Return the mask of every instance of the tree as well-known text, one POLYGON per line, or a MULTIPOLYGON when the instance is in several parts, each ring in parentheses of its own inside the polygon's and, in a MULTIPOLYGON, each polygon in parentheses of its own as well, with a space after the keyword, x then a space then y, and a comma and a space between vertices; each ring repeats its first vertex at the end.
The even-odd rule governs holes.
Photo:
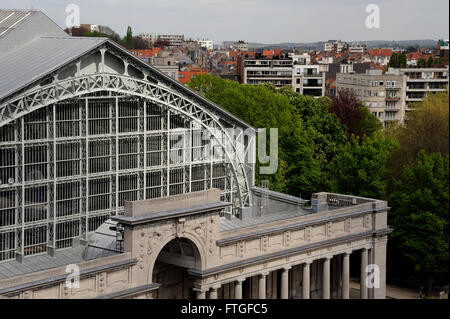
POLYGON ((126 35, 124 41, 128 49, 132 49, 133 47, 133 39, 132 30, 130 26, 128 26, 126 35))
POLYGON ((449 249, 449 233, 448 229, 449 211, 449 156, 436 153, 427 155, 425 151, 420 151, 418 155, 418 162, 410 165, 406 165, 400 178, 396 180, 394 190, 389 200, 393 208, 389 215, 390 224, 394 227, 395 231, 391 235, 393 255, 399 260, 407 263, 408 269, 402 269, 403 273, 412 271, 420 281, 428 286, 428 294, 431 295, 434 282, 443 283, 448 283, 449 249), (407 257, 402 258, 397 256, 407 257))
POLYGON ((435 62, 433 58, 433 56, 430 56, 427 62, 427 66, 430 67, 432 67, 433 66, 435 62))
POLYGON ((397 52, 395 52, 391 55, 388 66, 391 67, 398 68, 399 66, 399 57, 397 52))
POLYGON ((433 94, 428 94, 424 100, 414 105, 414 111, 408 113, 408 120, 405 125, 395 128, 390 134, 399 144, 399 148, 393 153, 389 163, 390 169, 397 178, 400 171, 402 171, 402 167, 408 164, 417 162, 417 157, 420 150, 425 150, 426 154, 434 153, 449 154, 449 91, 433 94))
POLYGON ((349 135, 353 134, 357 136, 371 135, 382 127, 380 122, 358 99, 353 90, 343 89, 345 90, 339 90, 335 96, 332 99, 329 109, 330 112, 336 114, 340 120, 347 128, 349 135))
POLYGON ((426 67, 427 65, 427 61, 423 58, 419 58, 418 63, 417 61, 417 66, 422 67, 426 67))
POLYGON ((314 192, 329 189, 329 162, 338 153, 347 140, 346 129, 335 115, 328 112, 328 107, 312 97, 302 96, 288 88, 283 88, 277 91, 272 85, 241 85, 237 82, 225 80, 212 75, 201 75, 189 82, 189 86, 211 100, 247 122, 255 128, 278 128, 279 134, 279 169, 277 173, 271 176, 260 176, 258 171, 259 163, 256 167, 256 184, 263 179, 269 179, 271 189, 288 193, 295 196, 301 195, 307 198, 314 192))
POLYGON ((407 57, 405 52, 395 52, 393 53, 392 54, 389 63, 389 67, 400 68, 405 68, 407 65, 407 57))
POLYGON ((152 47, 150 46, 149 46, 148 42, 143 39, 142 37, 136 36, 134 37, 133 38, 133 49, 142 50, 149 49, 152 47))
POLYGON ((396 144, 391 138, 383 136, 380 132, 361 141, 359 137, 354 137, 348 142, 343 150, 332 160, 330 167, 332 190, 339 193, 375 198, 384 198, 388 183, 389 175, 386 166, 392 151, 396 148, 396 144))

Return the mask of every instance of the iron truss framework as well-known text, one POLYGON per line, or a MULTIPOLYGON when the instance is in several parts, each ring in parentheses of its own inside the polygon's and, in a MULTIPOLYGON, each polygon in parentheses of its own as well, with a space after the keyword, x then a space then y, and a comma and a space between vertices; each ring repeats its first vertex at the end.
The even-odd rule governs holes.
MULTIPOLYGON (((233 202, 234 214, 239 215, 243 207, 251 206, 251 195, 249 181, 246 170, 251 169, 242 159, 235 141, 228 133, 222 117, 201 103, 197 97, 178 91, 176 85, 156 74, 157 81, 147 81, 149 74, 147 70, 143 80, 124 74, 105 73, 105 72, 73 77, 58 81, 57 72, 48 77, 50 81, 39 84, 34 83, 6 100, 0 101, 0 129, 13 125, 15 133, 21 142, 15 146, 16 163, 21 163, 17 169, 22 171, 13 185, 0 185, 0 191, 14 188, 18 190, 15 200, 16 210, 14 223, 0 229, 0 246, 14 241, 13 250, 6 247, 0 247, 0 261, 13 258, 14 254, 24 255, 26 236, 36 236, 27 234, 27 230, 40 227, 40 223, 31 221, 25 222, 26 203, 30 195, 26 193, 24 185, 24 133, 24 117, 34 112, 49 107, 48 115, 51 120, 55 121, 55 109, 60 104, 78 100, 86 103, 85 115, 87 119, 87 106, 89 97, 99 96, 100 99, 106 93, 117 101, 118 97, 137 98, 145 102, 141 110, 145 110, 145 103, 150 103, 172 111, 207 131, 211 137, 221 148, 227 161, 226 169, 232 195, 227 198, 233 202)), ((40 235, 42 238, 33 238, 36 242, 56 249, 56 232, 65 231, 69 233, 63 238, 70 238, 70 233, 75 233, 73 229, 80 229, 79 233, 83 238, 88 230, 86 223, 81 222, 69 225, 67 229, 57 229, 55 213, 51 212, 48 216, 49 220, 48 229, 40 235)), ((55 186, 49 190, 45 204, 54 209, 57 193, 55 181, 51 181, 55 186)), ((48 143, 50 149, 48 162, 56 162, 56 143, 48 143)), ((116 179, 116 183, 112 183, 113 193, 118 193, 118 183, 119 173, 116 172, 112 179, 116 179)), ((89 202, 85 201, 79 209, 86 219, 89 202)), ((87 196, 88 180, 80 188, 80 197, 87 196)), ((146 199, 145 187, 139 190, 139 199, 146 199)), ((139 177, 139 185, 145 184, 145 170, 139 177)), ((87 159, 87 141, 80 157, 87 159)), ((144 120, 140 120, 140 131, 146 134, 144 120)), ((55 125, 49 125, 50 135, 55 136, 55 125)), ((166 183, 169 177, 169 170, 166 169, 166 183)), ((9 200, 5 197, 0 199, 5 204, 9 200)), ((99 48, 103 59, 105 49, 99 48)), ((104 139, 115 138, 110 135, 104 135, 104 139)), ((117 143, 113 148, 113 153, 118 151, 117 143)), ((212 166, 207 178, 212 178, 212 166)), ((55 172, 48 172, 50 177, 55 177, 55 172)), ((56 169, 54 164, 49 166, 51 171, 56 169)), ((83 174, 90 175, 83 168, 83 174)), ((69 216, 67 220, 76 221, 69 216)), ((210 182, 207 187, 214 187, 210 182)), ((192 191, 187 186, 185 191, 192 191)), ((167 133, 170 127, 166 124, 167 133)), ((188 174, 185 169, 183 175, 188 174)), ((112 114, 117 118, 118 114, 112 114)))

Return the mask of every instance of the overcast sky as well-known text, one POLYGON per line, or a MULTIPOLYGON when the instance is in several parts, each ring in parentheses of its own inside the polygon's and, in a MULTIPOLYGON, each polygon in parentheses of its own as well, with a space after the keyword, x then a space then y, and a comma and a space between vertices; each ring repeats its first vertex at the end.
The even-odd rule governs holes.
POLYGON ((319 0, 78 0, 0 0, 0 8, 28 8, 41 9, 60 26, 65 27, 66 14, 65 7, 71 3, 79 5, 81 23, 108 25, 120 35, 124 35, 128 25, 132 26, 134 35, 141 32, 156 33, 182 33, 191 38, 208 38, 217 43, 227 40, 244 40, 250 42, 268 43, 291 42, 308 42, 325 41, 329 39, 339 39, 348 41, 367 40, 408 40, 449 38, 449 0, 319 0), (369 29, 365 27, 365 20, 369 14, 365 12, 366 5, 373 3, 380 7, 380 29, 369 29))

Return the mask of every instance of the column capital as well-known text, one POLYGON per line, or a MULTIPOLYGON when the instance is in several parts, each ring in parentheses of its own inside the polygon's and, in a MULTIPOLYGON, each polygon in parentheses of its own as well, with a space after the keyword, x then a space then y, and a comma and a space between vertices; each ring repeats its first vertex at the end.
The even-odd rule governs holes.
POLYGON ((197 287, 192 288, 192 290, 194 290, 192 291, 204 293, 205 292, 209 289, 208 288, 200 287, 201 288, 197 287))
POLYGON ((218 284, 211 286, 210 289, 216 290, 220 288, 221 288, 222 285, 221 284, 218 284))
POLYGON ((265 277, 265 276, 269 275, 270 272, 268 271, 264 271, 260 273, 259 272, 259 276, 265 277))
POLYGON ((351 250, 347 250, 349 251, 346 251, 342 254, 347 255, 348 255, 348 256, 352 254, 354 252, 351 250))
POLYGON ((240 277, 236 279, 235 282, 239 283, 240 284, 246 280, 246 278, 244 277, 240 277))
POLYGON ((303 265, 308 265, 308 266, 312 264, 313 262, 313 260, 311 259, 309 259, 302 262, 303 265))
POLYGON ((283 266, 282 269, 283 270, 287 271, 293 267, 290 265, 286 266, 283 266))
POLYGON ((328 261, 332 259, 333 259, 334 256, 330 255, 326 255, 328 256, 324 256, 324 259, 328 261))

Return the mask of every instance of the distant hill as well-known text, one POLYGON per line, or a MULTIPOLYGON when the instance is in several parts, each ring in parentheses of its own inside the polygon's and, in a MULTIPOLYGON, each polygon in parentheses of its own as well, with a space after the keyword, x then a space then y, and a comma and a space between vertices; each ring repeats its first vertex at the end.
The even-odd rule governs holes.
MULTIPOLYGON (((427 39, 421 39, 419 40, 411 40, 389 41, 385 40, 371 41, 350 41, 353 42, 367 43, 369 48, 380 48, 384 47, 395 48, 406 48, 411 46, 416 47, 424 47, 428 48, 437 46, 437 40, 427 39)), ((324 45, 325 41, 318 41, 320 42, 302 43, 289 43, 289 42, 270 44, 257 43, 249 42, 248 44, 250 49, 259 49, 266 48, 264 49, 283 48, 296 48, 318 50, 322 50, 324 45)), ((224 41, 224 44, 229 43, 233 43, 233 41, 224 41)))

